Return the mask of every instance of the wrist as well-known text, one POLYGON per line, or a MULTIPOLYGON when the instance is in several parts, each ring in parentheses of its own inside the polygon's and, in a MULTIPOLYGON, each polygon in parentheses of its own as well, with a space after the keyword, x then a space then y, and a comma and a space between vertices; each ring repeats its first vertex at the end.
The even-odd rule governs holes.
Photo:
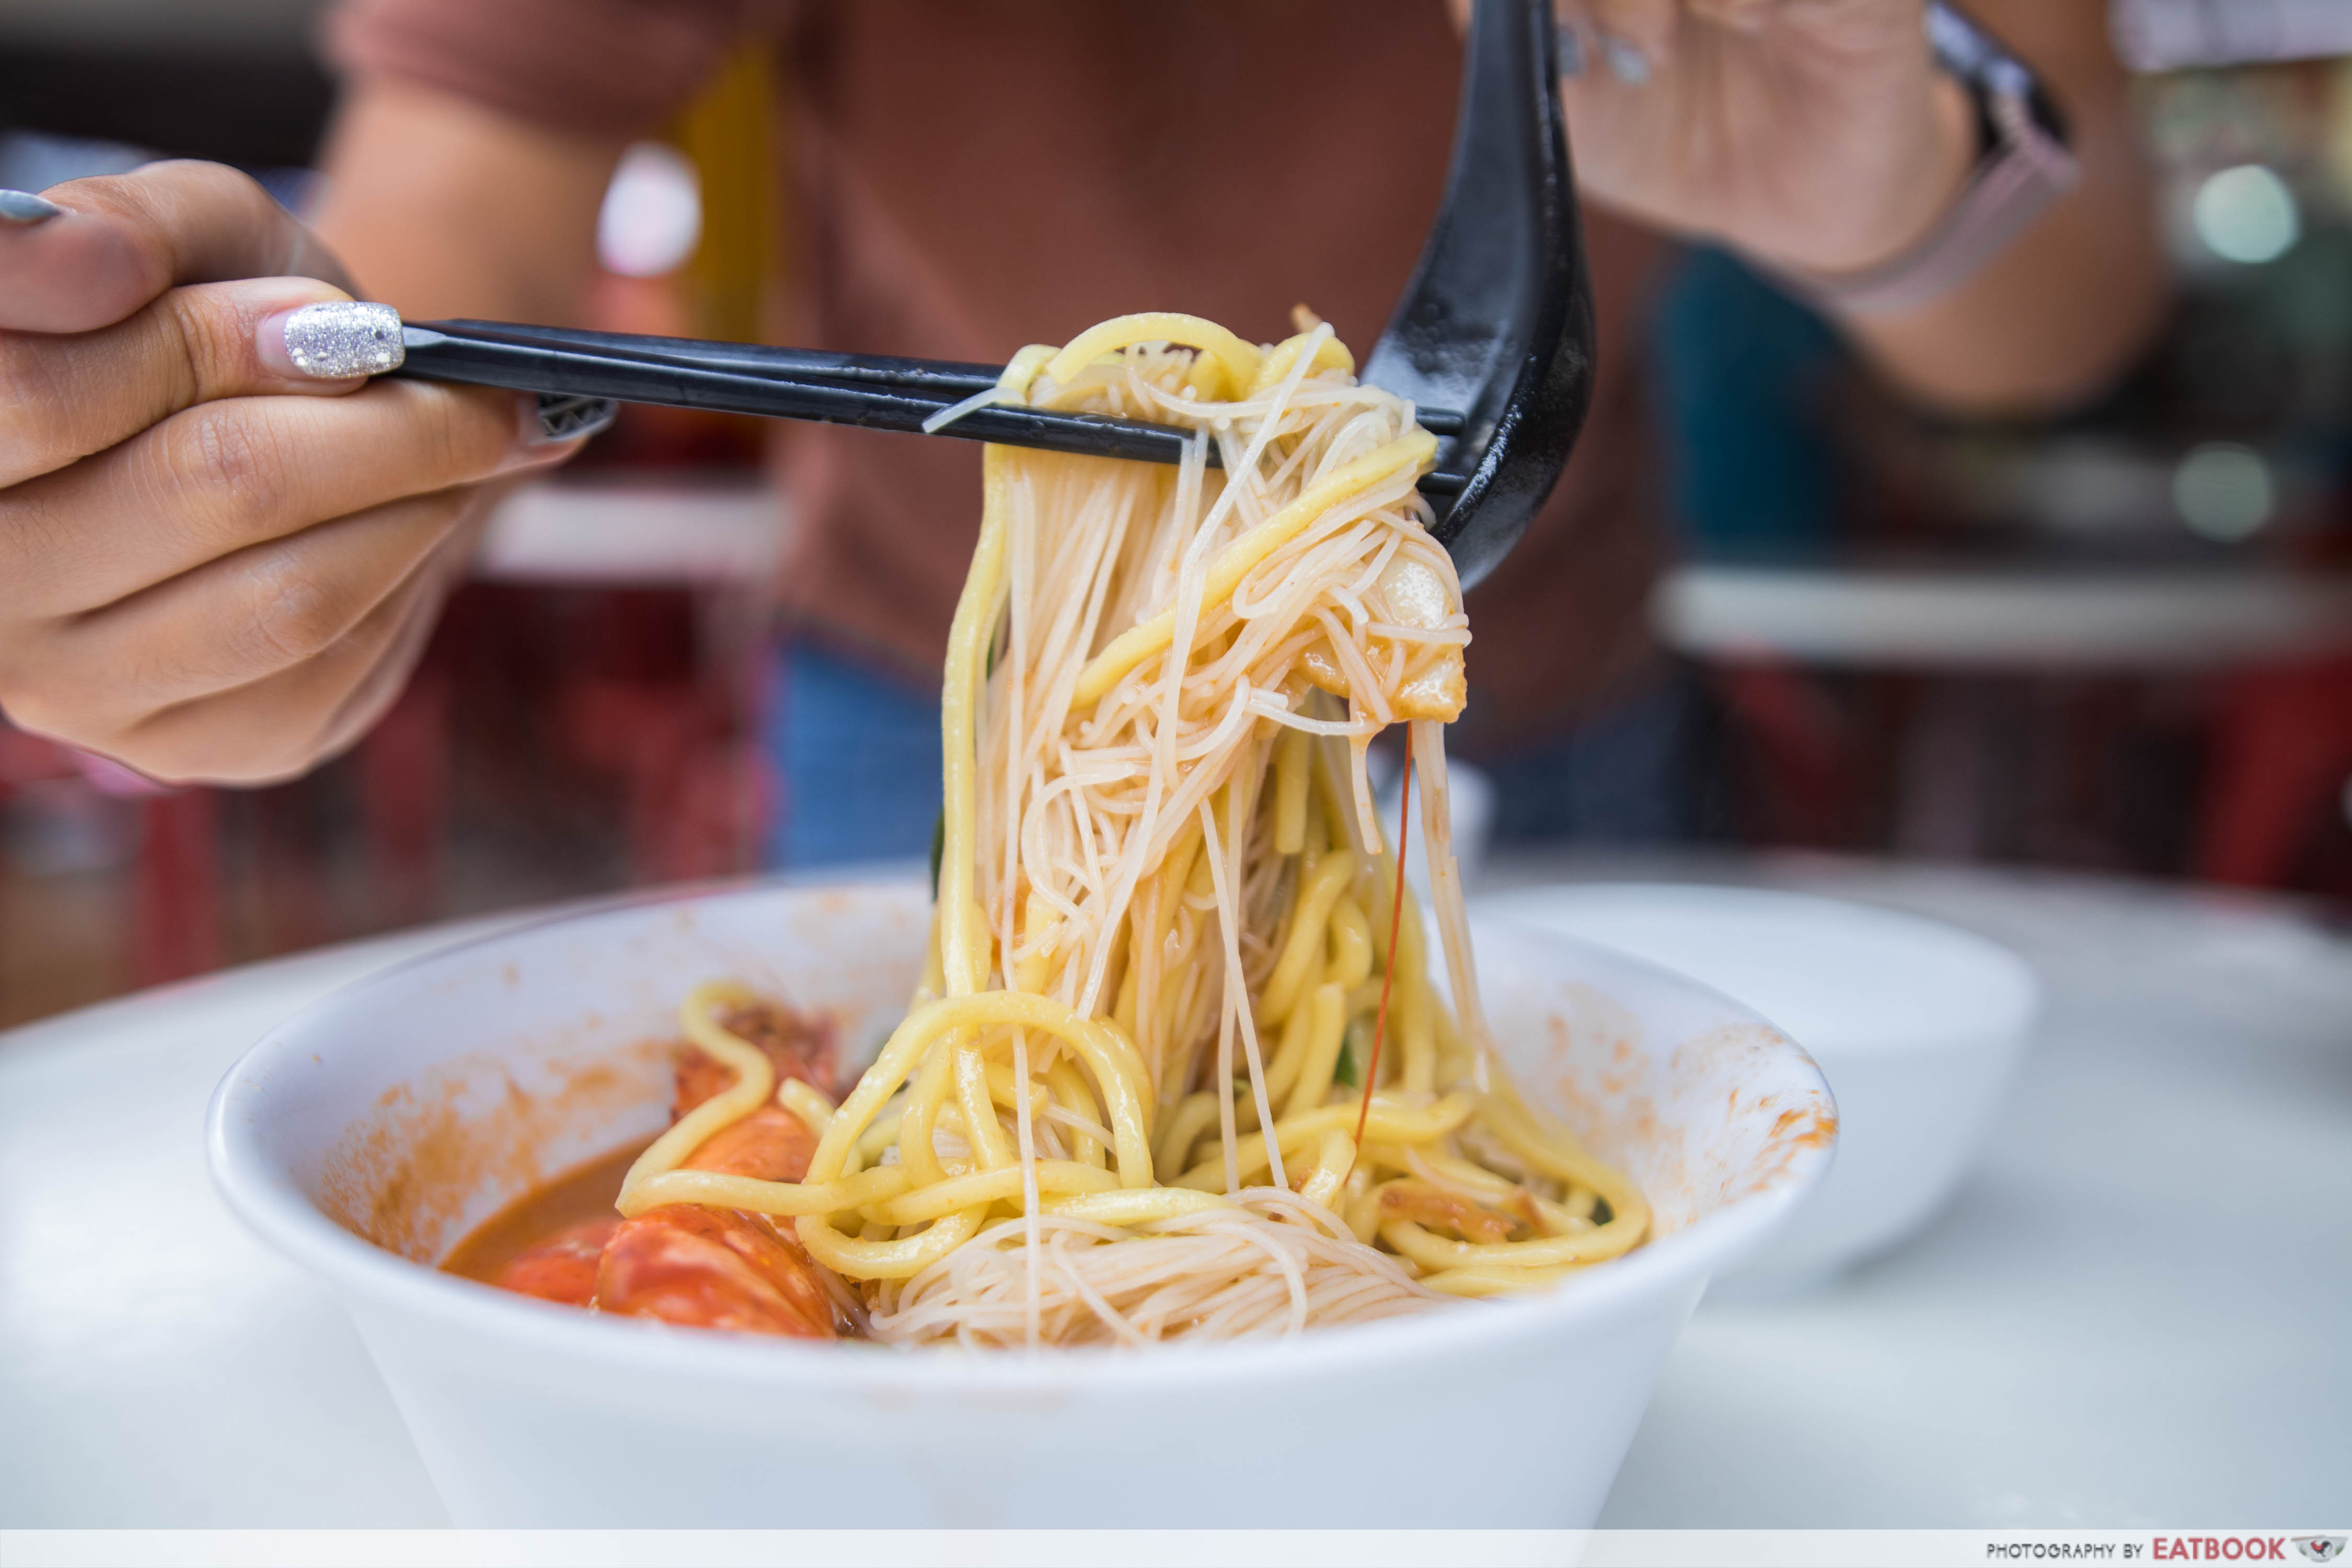
POLYGON ((1921 177, 1909 184, 1907 200, 1891 204, 1884 236, 1872 249, 1823 272, 1864 272, 1882 266, 1916 248, 1957 205, 1973 179, 1987 150, 1984 130, 1975 99, 1965 86, 1938 69, 1929 76, 1929 126, 1921 177))
MULTIPOLYGON (((2064 121, 2030 68, 1956 9, 1938 4, 1929 6, 1929 33, 1942 83, 1959 94, 1964 112, 1958 119, 1975 146, 1954 191, 1946 191, 1924 230, 1874 263, 1829 272, 1781 265, 1782 277, 1819 305, 1847 315, 1904 313, 1936 300, 1970 278, 2082 178, 2064 121)), ((1952 114, 1940 110, 1946 140, 1952 136, 1952 114)))
POLYGON ((1819 225, 1802 247, 1751 248, 1751 255, 1772 269, 1793 277, 1829 279, 1871 272, 1906 254, 1927 237, 1965 194, 1985 151, 1977 105, 1966 87, 1940 70, 1930 70, 1914 101, 1917 109, 1906 133, 1889 140, 1904 150, 1882 160, 1875 180, 1853 180, 1848 188, 1875 194, 1857 196, 1844 223, 1819 225))

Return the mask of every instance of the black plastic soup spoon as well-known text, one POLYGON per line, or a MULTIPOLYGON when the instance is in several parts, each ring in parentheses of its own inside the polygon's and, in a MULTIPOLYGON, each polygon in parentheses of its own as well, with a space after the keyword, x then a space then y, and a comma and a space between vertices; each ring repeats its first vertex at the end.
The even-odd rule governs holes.
MULTIPOLYGON (((1437 512, 1434 534, 1451 552, 1465 586, 1483 577, 1519 539, 1564 466, 1590 403, 1594 363, 1593 313, 1565 133, 1550 0, 1475 0, 1465 57, 1454 143, 1442 205, 1409 288, 1363 368, 1363 380, 1414 402, 1420 423, 1440 438, 1434 468, 1419 484, 1437 512)), ((645 403, 860 426, 1129 459, 1179 462, 1190 433, 1140 421, 984 404, 927 433, 923 425, 944 409, 996 387, 1000 366, 465 321, 404 323, 402 363, 389 374, 539 392, 550 420, 583 424, 597 400, 645 403)))

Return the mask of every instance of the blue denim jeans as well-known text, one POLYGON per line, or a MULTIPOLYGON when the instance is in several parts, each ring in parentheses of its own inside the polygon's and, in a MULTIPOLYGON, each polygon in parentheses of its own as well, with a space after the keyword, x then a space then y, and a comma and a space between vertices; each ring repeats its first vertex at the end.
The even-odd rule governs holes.
POLYGON ((804 640, 784 641, 773 654, 763 739, 780 788, 767 838, 768 864, 785 870, 928 857, 941 800, 940 710, 936 684, 923 690, 866 662, 804 640))
POLYGON ((1658 846, 1690 838, 1695 830, 1698 692, 1689 677, 1675 672, 1597 707, 1574 729, 1553 740, 1500 757, 1476 759, 1496 784, 1495 837, 1500 843, 1658 846))
MULTIPOLYGON (((763 741, 782 787, 767 840, 769 865, 787 870, 928 858, 940 803, 940 710, 935 689, 920 689, 868 663, 802 639, 782 643, 774 656, 763 741)), ((1642 844, 1670 842, 1687 836, 1691 692, 1685 679, 1669 679, 1601 709, 1573 733, 1515 755, 1484 762, 1497 786, 1496 834, 1499 840, 1642 844)))

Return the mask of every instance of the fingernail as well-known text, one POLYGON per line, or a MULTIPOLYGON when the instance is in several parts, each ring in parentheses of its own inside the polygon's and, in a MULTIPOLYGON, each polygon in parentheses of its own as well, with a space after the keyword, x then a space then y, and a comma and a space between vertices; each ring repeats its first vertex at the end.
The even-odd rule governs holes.
POLYGON ((538 469, 565 459, 587 439, 612 424, 618 406, 607 398, 544 393, 522 393, 516 396, 518 427, 516 444, 490 477, 538 469))
POLYGON ((609 398, 546 393, 534 394, 523 405, 523 446, 535 447, 583 439, 604 430, 613 423, 617 414, 617 405, 609 398))
POLYGON ((400 367, 404 358, 401 319, 391 306, 361 301, 332 301, 310 304, 266 318, 257 329, 257 352, 264 363, 282 374, 315 379, 343 379, 381 374, 400 367))
POLYGON ((1587 56, 1582 37, 1572 26, 1561 26, 1557 35, 1557 57, 1559 72, 1563 78, 1575 79, 1582 76, 1587 67, 1587 56))
POLYGON ((0 189, 0 220, 12 225, 29 226, 66 215, 68 209, 36 194, 14 189, 0 189))
POLYGON ((1633 86, 1644 85, 1651 76, 1651 63, 1647 55, 1637 44, 1626 39, 1603 34, 1601 40, 1601 50, 1612 72, 1621 82, 1633 86))

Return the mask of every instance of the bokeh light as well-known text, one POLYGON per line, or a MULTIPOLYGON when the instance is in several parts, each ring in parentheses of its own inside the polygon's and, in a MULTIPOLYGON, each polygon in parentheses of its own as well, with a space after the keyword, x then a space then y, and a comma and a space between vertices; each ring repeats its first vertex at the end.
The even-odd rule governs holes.
POLYGON ((649 142, 634 144, 622 155, 600 210, 597 240, 599 259, 606 270, 627 277, 657 277, 674 270, 692 255, 700 237, 702 216, 698 177, 693 164, 674 147, 649 142))
POLYGON ((2199 238, 2213 254, 2235 263, 2256 264, 2270 262, 2291 249, 2302 234, 2300 216, 2294 195, 2276 173, 2263 164, 2251 163, 2221 170, 2204 178, 2193 201, 2192 218, 2199 238))
POLYGON ((2184 457, 2174 474, 2172 500, 2184 524, 2200 536, 2221 542, 2236 542, 2252 535, 2270 520, 2274 505, 2274 487, 2268 465, 2260 454, 2246 447, 2231 443, 2210 443, 2198 446, 2184 457))

